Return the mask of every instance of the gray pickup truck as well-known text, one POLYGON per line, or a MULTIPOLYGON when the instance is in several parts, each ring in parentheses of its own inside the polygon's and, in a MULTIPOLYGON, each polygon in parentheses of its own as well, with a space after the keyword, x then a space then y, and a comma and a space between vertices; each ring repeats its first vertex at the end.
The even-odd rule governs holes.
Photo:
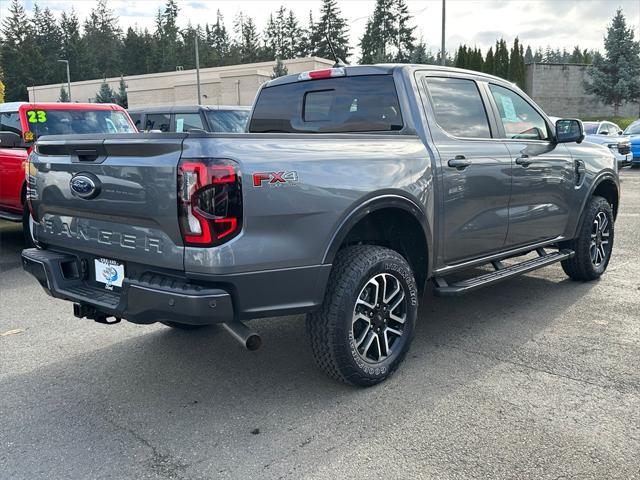
POLYGON ((219 322, 248 349, 258 348, 261 338, 241 322, 258 317, 306 313, 311 348, 319 366, 337 380, 363 386, 376 384, 390 375, 406 356, 414 333, 419 302, 431 282, 435 295, 456 296, 559 261, 570 278, 586 282, 602 276, 611 256, 620 186, 614 156, 604 147, 580 142, 585 137, 580 121, 568 119, 554 123, 517 87, 494 76, 437 66, 385 65, 338 67, 283 77, 267 82, 257 95, 246 134, 211 134, 82 135, 40 138, 28 168, 28 200, 35 223, 34 234, 37 248, 22 251, 23 265, 52 296, 73 302, 75 316, 109 324, 124 319, 137 323, 161 322, 175 328, 193 328, 219 322))

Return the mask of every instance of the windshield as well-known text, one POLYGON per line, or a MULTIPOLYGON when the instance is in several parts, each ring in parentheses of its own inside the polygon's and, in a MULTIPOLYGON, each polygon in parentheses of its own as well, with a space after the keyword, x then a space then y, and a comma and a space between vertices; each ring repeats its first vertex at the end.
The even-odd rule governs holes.
POLYGON ((135 130, 124 112, 111 110, 37 110, 26 110, 26 116, 30 131, 34 132, 35 136, 96 133, 108 134, 113 133, 135 133, 135 130))
POLYGON ((249 117, 249 110, 208 110, 206 113, 212 132, 222 132, 241 133, 245 132, 245 128, 249 117))
POLYGON ((598 129, 599 124, 596 122, 583 122, 583 123, 585 134, 596 134, 598 129))
POLYGON ((623 133, 625 135, 636 135, 640 134, 640 122, 635 122, 633 123, 627 127, 623 133))

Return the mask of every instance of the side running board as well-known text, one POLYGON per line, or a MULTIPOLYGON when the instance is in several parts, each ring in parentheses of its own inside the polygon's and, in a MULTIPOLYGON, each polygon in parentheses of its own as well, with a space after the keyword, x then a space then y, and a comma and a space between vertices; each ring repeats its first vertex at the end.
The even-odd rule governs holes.
POLYGON ((575 252, 571 250, 561 250, 556 252, 548 253, 542 247, 536 250, 539 256, 510 266, 506 266, 499 260, 492 262, 494 271, 475 277, 457 282, 449 285, 444 277, 436 277, 433 279, 434 283, 434 294, 438 296, 458 296, 512 277, 526 273, 572 257, 574 256, 575 252))

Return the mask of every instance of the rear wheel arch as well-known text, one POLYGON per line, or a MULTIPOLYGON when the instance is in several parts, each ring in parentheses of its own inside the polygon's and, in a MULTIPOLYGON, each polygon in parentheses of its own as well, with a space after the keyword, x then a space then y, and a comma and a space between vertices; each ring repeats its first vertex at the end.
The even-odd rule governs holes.
POLYGON ((371 199, 352 211, 343 221, 333 238, 325 254, 324 263, 332 263, 339 250, 347 246, 360 245, 377 245, 389 248, 398 252, 407 260, 413 271, 420 291, 425 286, 430 270, 430 255, 429 229, 425 214, 416 203, 405 197, 398 195, 387 195, 371 199))

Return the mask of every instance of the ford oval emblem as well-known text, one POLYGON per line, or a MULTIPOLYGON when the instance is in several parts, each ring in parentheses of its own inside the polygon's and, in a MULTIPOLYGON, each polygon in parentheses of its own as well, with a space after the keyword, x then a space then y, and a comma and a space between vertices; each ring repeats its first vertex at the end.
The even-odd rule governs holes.
POLYGON ((99 181, 90 174, 77 174, 70 179, 70 187, 73 194, 81 198, 89 199, 95 197, 99 192, 99 181))

